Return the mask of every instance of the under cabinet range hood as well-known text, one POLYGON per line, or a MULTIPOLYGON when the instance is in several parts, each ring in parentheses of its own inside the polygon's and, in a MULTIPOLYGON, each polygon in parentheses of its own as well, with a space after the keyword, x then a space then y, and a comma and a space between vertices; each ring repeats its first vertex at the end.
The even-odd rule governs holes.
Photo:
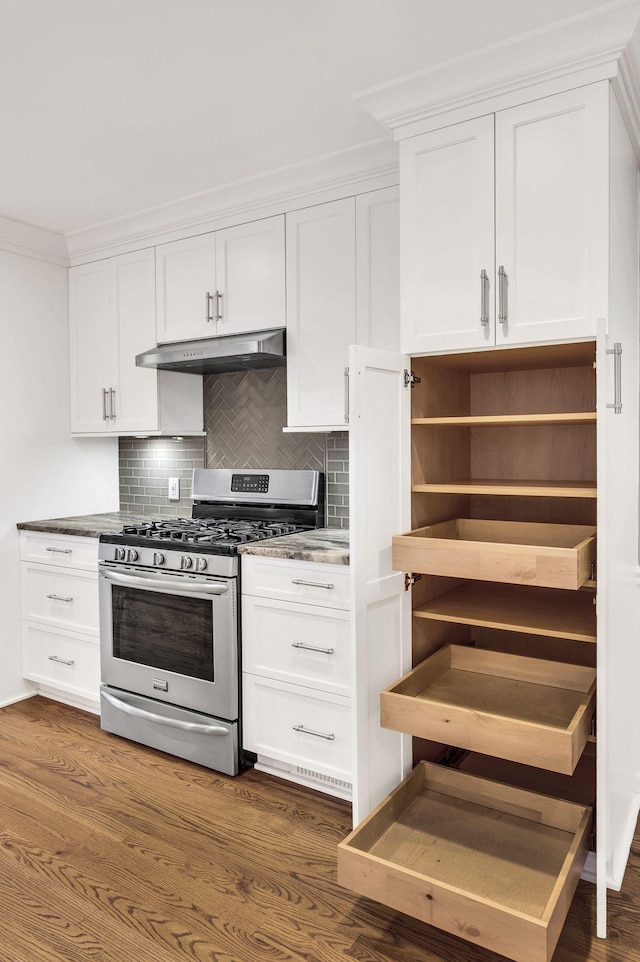
POLYGON ((252 369, 283 367, 286 363, 285 350, 285 333, 284 328, 250 333, 212 337, 203 339, 163 344, 136 356, 136 366, 196 374, 222 373, 252 369))

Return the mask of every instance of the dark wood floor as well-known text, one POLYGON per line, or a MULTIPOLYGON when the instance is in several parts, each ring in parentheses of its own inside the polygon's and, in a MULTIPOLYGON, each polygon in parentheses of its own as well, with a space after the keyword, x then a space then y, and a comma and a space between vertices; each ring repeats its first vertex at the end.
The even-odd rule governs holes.
MULTIPOLYGON (((102 733, 95 717, 37 697, 0 710, 0 959, 4 962, 174 962, 181 959, 206 962, 323 962, 497 962, 500 958, 341 889, 336 882, 336 845, 350 830, 350 809, 347 804, 253 771, 231 779, 102 733)), ((622 893, 610 897, 610 937, 605 943, 594 938, 595 888, 581 882, 553 962, 640 962, 640 839, 637 835, 622 893)))

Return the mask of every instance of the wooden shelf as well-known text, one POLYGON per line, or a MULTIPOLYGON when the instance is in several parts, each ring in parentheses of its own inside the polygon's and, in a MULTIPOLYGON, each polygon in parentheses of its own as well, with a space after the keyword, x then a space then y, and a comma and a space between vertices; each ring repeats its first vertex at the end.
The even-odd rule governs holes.
POLYGON ((594 526, 466 519, 451 519, 396 536, 392 540, 392 567, 397 570, 465 579, 577 590, 589 579, 596 552, 596 530, 594 526))
POLYGON ((412 418, 411 424, 416 425, 449 426, 471 427, 482 426, 524 426, 547 425, 571 425, 596 423, 596 412, 577 412, 575 413, 537 414, 509 415, 469 416, 443 417, 422 417, 412 418))
POLYGON ((338 846, 338 882, 356 892, 518 962, 550 962, 587 854, 591 811, 588 807, 544 796, 422 761, 402 784, 338 846))
POLYGON ((596 671, 591 668, 449 644, 436 652, 380 695, 380 719, 382 727, 563 774, 572 774, 587 743, 595 704, 596 671))
POLYGON ((413 613, 415 617, 448 622, 507 630, 592 643, 596 643, 596 613, 592 594, 580 592, 564 592, 553 589, 526 587, 515 585, 473 582, 461 585, 416 608, 413 613))
POLYGON ((467 479, 456 481, 424 483, 412 485, 412 491, 416 493, 462 494, 473 495, 498 495, 524 497, 566 498, 585 498, 596 499, 597 493, 595 482, 519 480, 486 479, 467 479))

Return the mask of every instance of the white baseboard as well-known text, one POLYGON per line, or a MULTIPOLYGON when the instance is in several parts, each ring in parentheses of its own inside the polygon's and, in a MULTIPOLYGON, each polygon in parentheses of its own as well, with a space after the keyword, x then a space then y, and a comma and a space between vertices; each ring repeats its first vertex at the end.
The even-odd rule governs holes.
POLYGON ((289 763, 281 762, 265 756, 258 755, 255 769, 313 789, 348 801, 352 800, 352 788, 351 784, 331 778, 320 773, 316 773, 308 769, 304 769, 289 763))
POLYGON ((14 704, 32 697, 38 694, 37 690, 29 692, 20 694, 6 699, 0 702, 0 708, 4 708, 12 704, 14 704))
POLYGON ((51 689, 41 685, 39 691, 33 694, 39 694, 44 697, 96 715, 100 715, 100 705, 98 699, 94 700, 75 695, 68 693, 63 693, 56 689, 51 689))

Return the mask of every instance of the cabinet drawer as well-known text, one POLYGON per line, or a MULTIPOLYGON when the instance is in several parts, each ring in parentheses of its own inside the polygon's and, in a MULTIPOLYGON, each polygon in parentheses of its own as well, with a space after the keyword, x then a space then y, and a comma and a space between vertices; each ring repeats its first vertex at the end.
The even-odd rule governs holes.
POLYGON ((313 688, 318 688, 345 696, 350 694, 349 614, 345 611, 258 598, 244 595, 243 600, 243 663, 245 670, 251 673, 313 688))
POLYGON ((242 589, 244 594, 328 607, 348 609, 350 598, 350 578, 348 566, 333 565, 311 562, 303 562, 244 555, 242 559, 242 589))
POLYGON ((483 947, 520 962, 550 962, 586 858, 591 808, 527 792, 422 761, 407 779, 338 847, 338 881, 345 887, 483 947))
POLYGON ((591 565, 596 559, 596 528, 582 525, 454 519, 411 531, 407 534, 393 537, 392 566, 397 570, 470 579, 578 590, 589 578, 591 565))
POLYGON ((81 570, 70 571, 47 565, 22 563, 23 617, 28 620, 90 634, 99 635, 98 577, 97 573, 81 570))
POLYGON ((80 695, 97 701, 99 695, 100 673, 100 650, 95 638, 89 636, 73 635, 56 628, 48 628, 23 621, 23 670, 26 678, 66 692, 80 695))
POLYGON ((245 673, 243 677, 243 691, 244 747, 250 751, 347 781, 351 781, 351 714, 349 700, 276 681, 261 678, 245 673))
POLYGON ((26 531, 21 531, 20 537, 21 553, 21 560, 53 564, 57 566, 97 570, 98 556, 98 538, 79 538, 26 531))

